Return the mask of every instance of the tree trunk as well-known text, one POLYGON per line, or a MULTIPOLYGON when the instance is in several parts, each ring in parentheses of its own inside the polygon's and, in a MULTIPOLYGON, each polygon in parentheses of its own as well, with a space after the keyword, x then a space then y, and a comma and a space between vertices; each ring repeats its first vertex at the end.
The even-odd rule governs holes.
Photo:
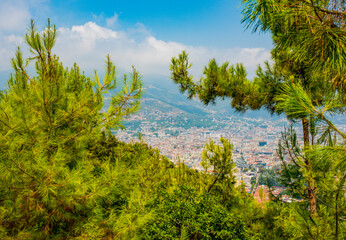
MULTIPOLYGON (((313 178, 309 177, 308 176, 307 182, 308 180, 308 193, 310 212, 312 216, 313 216, 317 214, 317 210, 315 193, 315 189, 314 182, 313 178)), ((307 149, 308 151, 310 147, 309 134, 309 121, 307 118, 303 118, 302 120, 303 130, 304 148, 305 152, 307 149)), ((306 156, 305 163, 308 171, 312 170, 311 169, 311 160, 307 157, 306 156)))

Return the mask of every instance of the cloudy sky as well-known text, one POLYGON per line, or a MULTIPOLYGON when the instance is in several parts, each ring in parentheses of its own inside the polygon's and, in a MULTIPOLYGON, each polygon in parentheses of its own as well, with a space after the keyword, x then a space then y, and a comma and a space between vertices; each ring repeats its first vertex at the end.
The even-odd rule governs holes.
POLYGON ((54 50, 66 66, 70 66, 75 62, 88 73, 94 70, 102 70, 106 54, 110 54, 120 71, 128 71, 133 64, 144 77, 157 76, 162 76, 168 80, 170 59, 178 54, 183 50, 187 50, 194 65, 192 71, 197 78, 201 75, 201 71, 211 58, 215 58, 220 63, 226 61, 233 63, 242 62, 247 68, 251 76, 258 65, 271 57, 269 53, 272 43, 269 35, 257 33, 253 34, 241 24, 241 0, 191 0, 157 1, 151 0, 141 1, 130 0, 124 1, 66 0, 0 0, 0 85, 2 89, 11 71, 10 60, 17 46, 26 49, 22 39, 32 17, 40 29, 44 28, 48 18, 57 26, 59 35, 54 50))

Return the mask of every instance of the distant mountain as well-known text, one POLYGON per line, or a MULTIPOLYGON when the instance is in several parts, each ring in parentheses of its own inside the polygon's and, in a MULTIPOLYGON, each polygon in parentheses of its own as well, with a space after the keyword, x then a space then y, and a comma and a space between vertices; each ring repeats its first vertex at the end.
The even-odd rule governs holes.
POLYGON ((218 100, 216 104, 213 104, 206 106, 196 99, 188 99, 186 95, 179 92, 178 85, 174 84, 174 82, 167 77, 162 76, 158 77, 144 78, 144 85, 145 91, 144 98, 148 98, 155 99, 177 108, 183 111, 188 113, 202 116, 209 115, 214 115, 232 116, 252 118, 273 119, 279 119, 285 116, 272 116, 265 110, 253 111, 249 111, 243 114, 235 111, 230 105, 230 99, 218 100))

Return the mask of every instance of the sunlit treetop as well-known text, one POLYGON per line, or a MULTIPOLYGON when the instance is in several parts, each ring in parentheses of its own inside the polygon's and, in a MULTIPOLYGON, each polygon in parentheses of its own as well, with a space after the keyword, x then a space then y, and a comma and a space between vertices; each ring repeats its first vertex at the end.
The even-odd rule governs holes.
POLYGON ((271 32, 275 44, 273 52, 287 51, 286 49, 292 52, 293 59, 310 65, 321 73, 326 74, 333 84, 340 87, 345 88, 346 50, 346 2, 343 0, 257 0, 243 0, 244 7, 243 12, 243 22, 254 31, 271 32))

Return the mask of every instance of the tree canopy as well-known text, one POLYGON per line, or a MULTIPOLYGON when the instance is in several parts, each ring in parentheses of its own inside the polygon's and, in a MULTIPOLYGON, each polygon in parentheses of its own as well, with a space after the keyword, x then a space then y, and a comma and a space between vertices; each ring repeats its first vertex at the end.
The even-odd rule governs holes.
POLYGON ((32 55, 26 59, 19 48, 12 60, 13 72, 9 79, 7 89, 0 93, 0 239, 332 239, 345 239, 345 195, 346 163, 345 144, 346 134, 333 123, 332 115, 345 112, 345 1, 275 0, 243 0, 244 24, 255 31, 270 31, 273 37, 272 63, 258 68, 255 79, 249 80, 242 64, 232 65, 225 63, 220 66, 214 59, 209 62, 200 81, 194 81, 189 72, 190 65, 186 51, 173 60, 171 66, 172 78, 190 98, 197 97, 205 104, 213 103, 219 98, 229 98, 233 107, 240 112, 264 108, 274 114, 284 114, 294 122, 301 122, 304 145, 300 144, 295 130, 292 126, 283 132, 278 148, 278 155, 283 163, 276 180, 286 187, 286 193, 292 195, 293 203, 282 202, 282 195, 271 195, 268 203, 259 205, 246 190, 244 184, 236 184, 231 140, 220 138, 220 145, 213 141, 206 143, 202 155, 204 171, 192 170, 182 163, 175 164, 142 141, 126 143, 120 141, 109 131, 123 128, 122 121, 139 109, 143 86, 140 74, 134 69, 119 81, 116 68, 110 58, 106 56, 105 74, 101 81, 96 71, 90 78, 75 64, 67 69, 52 50, 57 37, 57 28, 49 23, 41 33, 32 21, 24 39, 32 55), (30 64, 34 65, 34 73, 27 70, 30 64))
POLYGON ((254 80, 249 80, 245 69, 242 64, 231 65, 227 62, 220 65, 213 58, 204 69, 203 74, 199 81, 194 81, 189 72, 191 65, 188 58, 188 54, 184 51, 177 57, 172 58, 171 67, 171 77, 179 86, 181 92, 188 92, 188 98, 198 98, 205 104, 215 103, 217 99, 230 99, 232 107, 241 112, 264 108, 273 114, 284 114, 294 122, 300 121, 303 135, 303 147, 300 147, 294 129, 284 131, 278 152, 282 162, 282 174, 283 184, 302 200, 303 204, 292 204, 290 215, 293 219, 301 219, 301 222, 295 222, 297 228, 302 227, 296 237, 311 238, 326 238, 333 236, 337 239, 342 238, 340 231, 344 226, 339 214, 344 214, 344 199, 339 197, 344 188, 345 168, 345 133, 333 124, 332 118, 333 114, 343 114, 346 108, 345 93, 346 46, 345 9, 345 2, 329 0, 325 1, 299 0, 295 1, 277 0, 243 0, 243 21, 247 27, 255 31, 271 32, 274 46, 271 52, 272 60, 271 64, 267 62, 264 67, 258 66, 254 80), (320 159, 326 159, 323 164, 320 159), (330 167, 325 168, 326 164, 330 167))
POLYGON ((123 119, 138 110, 142 91, 141 77, 135 69, 129 74, 124 75, 122 83, 118 85, 115 67, 107 55, 106 60, 105 76, 101 81, 96 72, 92 78, 86 76, 75 63, 72 68, 65 68, 56 55, 51 53, 57 36, 56 28, 49 23, 43 31, 39 32, 32 21, 25 39, 32 56, 25 59, 19 49, 12 61, 13 73, 9 79, 7 89, 1 92, 0 103, 0 239, 197 239, 238 239, 261 238, 280 230, 280 226, 269 226, 260 220, 264 216, 268 219, 273 219, 278 213, 266 213, 245 190, 243 185, 236 187, 233 176, 233 165, 230 142, 222 138, 223 148, 211 142, 205 150, 205 160, 215 171, 211 174, 205 171, 200 172, 190 169, 184 164, 175 165, 156 150, 143 143, 122 143, 108 130, 120 128, 123 119), (31 74, 26 70, 28 65, 34 63, 35 72, 31 74))

